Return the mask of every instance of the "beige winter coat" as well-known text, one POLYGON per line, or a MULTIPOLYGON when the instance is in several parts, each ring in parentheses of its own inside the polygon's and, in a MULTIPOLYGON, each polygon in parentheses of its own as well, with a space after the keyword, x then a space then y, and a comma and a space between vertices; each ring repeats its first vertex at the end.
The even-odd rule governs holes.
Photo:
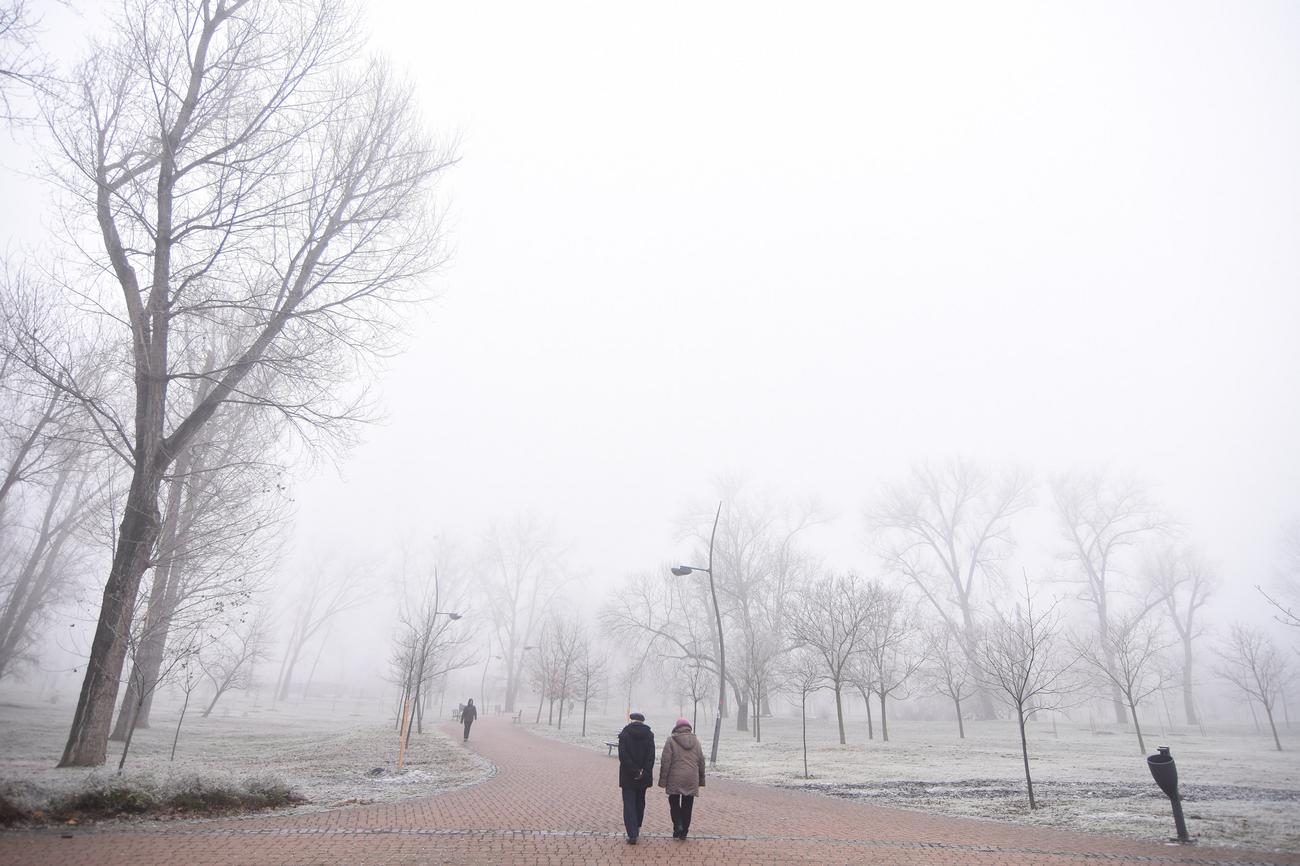
POLYGON ((658 785, 666 789, 668 795, 682 795, 695 796, 705 784, 705 760, 700 742, 688 726, 675 728, 671 736, 667 738, 661 756, 658 785))

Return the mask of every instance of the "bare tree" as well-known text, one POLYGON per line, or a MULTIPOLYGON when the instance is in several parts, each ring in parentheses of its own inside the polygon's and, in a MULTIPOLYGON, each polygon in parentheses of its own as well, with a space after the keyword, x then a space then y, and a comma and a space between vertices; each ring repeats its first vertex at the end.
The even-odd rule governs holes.
MULTIPOLYGON (((747 492, 737 480, 724 480, 720 485, 718 498, 727 503, 718 523, 714 553, 714 574, 727 648, 735 647, 735 662, 728 666, 728 680, 735 696, 737 730, 747 730, 750 703, 760 707, 783 654, 790 649, 790 617, 796 592, 806 581, 815 564, 800 542, 807 530, 825 519, 815 503, 790 504, 747 492)), ((696 561, 705 560, 715 507, 692 507, 681 522, 683 537, 697 544, 696 561)), ((710 612, 705 580, 686 578, 695 589, 698 610, 710 612)), ((718 655, 717 625, 707 616, 705 622, 710 658, 718 655)), ((761 736, 761 718, 756 718, 755 734, 761 736)))
MULTIPOLYGON (((869 633, 878 611, 880 598, 876 589, 853 574, 825 578, 803 591, 795 608, 792 624, 792 636, 795 643, 808 649, 824 663, 827 683, 834 692, 840 745, 846 744, 842 697, 843 688, 849 683, 854 658, 867 650, 869 633)), ((796 664, 796 673, 802 670, 796 664)))
POLYGON ((60 465, 36 514, 37 522, 20 537, 13 527, 5 527, 0 536, 8 542, 0 552, 0 654, 0 678, 14 673, 19 662, 30 661, 29 650, 61 593, 82 573, 87 549, 75 539, 89 514, 102 504, 102 494, 106 484, 93 478, 85 465, 64 462, 60 465))
POLYGON ((514 712, 526 660, 527 647, 533 643, 564 584, 559 567, 561 552, 555 543, 553 530, 534 517, 517 514, 510 525, 491 525, 483 540, 483 556, 486 570, 484 588, 506 667, 505 711, 514 712))
POLYGON ((1265 712, 1278 752, 1283 750, 1274 720, 1273 710, 1291 675, 1286 658, 1261 630, 1238 623, 1232 626, 1227 643, 1216 651, 1222 662, 1215 667, 1216 674, 1234 686, 1250 700, 1259 702, 1265 712))
POLYGON ((132 475, 87 668, 61 767, 103 763, 133 602, 161 531, 160 491, 174 461, 214 417, 234 402, 283 416, 308 443, 338 442, 364 413, 365 402, 352 386, 372 354, 393 349, 400 304, 424 297, 420 279, 438 264, 437 228, 428 211, 428 190, 451 158, 428 144, 418 127, 412 95, 378 62, 361 61, 354 17, 336 0, 288 4, 259 0, 219 0, 179 5, 169 0, 131 0, 69 86, 46 103, 57 159, 50 172, 69 194, 71 231, 93 226, 103 250, 88 259, 89 270, 112 280, 68 283, 69 302, 121 329, 121 343, 130 347, 121 388, 130 404, 108 404, 89 398, 78 382, 53 377, 62 359, 37 356, 34 364, 81 401, 132 475), (212 387, 196 406, 171 400, 172 384, 204 379, 212 387))
POLYGON ((978 645, 979 677, 986 686, 1011 708, 1017 720, 1030 809, 1036 808, 1026 736, 1026 722, 1034 713, 1061 708, 1074 688, 1069 676, 1076 658, 1062 653, 1062 617, 1056 600, 1044 608, 1036 605, 1026 577, 1020 601, 1012 612, 996 611, 978 645))
POLYGON ((1139 702, 1163 687, 1164 672, 1159 665, 1161 652, 1169 645, 1158 625, 1147 612, 1139 610, 1115 619, 1104 637, 1094 634, 1077 637, 1072 642, 1077 656, 1088 664, 1107 689, 1118 689, 1132 718, 1141 754, 1145 754, 1146 750, 1138 713, 1139 702))
MULTIPOLYGON (((1112 480, 1100 473, 1087 475, 1063 475, 1052 480, 1052 493, 1061 531, 1066 543, 1064 558, 1076 564, 1078 572, 1069 579, 1080 586, 1079 598, 1092 607, 1096 618, 1098 636, 1104 649, 1109 644, 1111 595, 1120 589, 1115 585, 1122 572, 1120 558, 1126 549, 1166 528, 1168 522, 1141 485, 1132 479, 1112 480)), ((1124 701, 1117 686, 1110 693, 1116 724, 1126 723, 1124 701)), ((1114 659, 1106 658, 1107 665, 1113 667, 1114 659)))
POLYGON ((278 701, 288 698, 295 668, 307 644, 329 623, 342 614, 361 605, 365 599, 363 585, 357 580, 355 567, 346 565, 328 570, 322 565, 311 572, 292 605, 293 625, 277 678, 275 696, 278 701))
POLYGON ((559 712, 556 724, 557 729, 562 729, 565 703, 574 697, 577 687, 577 672, 583 653, 583 647, 590 641, 585 628, 577 619, 557 618, 554 635, 557 654, 555 699, 559 701, 559 712))
POLYGON ((879 700, 881 741, 889 742, 886 700, 890 697, 901 698, 907 696, 909 685, 917 671, 922 669, 926 661, 926 654, 916 644, 914 638, 918 624, 902 591, 877 586, 874 593, 876 601, 865 639, 864 655, 867 663, 865 668, 869 673, 869 689, 879 700))
POLYGON ((926 630, 926 643, 932 651, 926 655, 925 674, 931 688, 936 694, 946 697, 953 702, 961 740, 965 739, 962 702, 976 694, 976 673, 960 642, 950 629, 943 625, 926 630))
POLYGON ((575 673, 576 683, 576 695, 583 703, 581 736, 585 737, 589 702, 600 696, 608 670, 608 659, 599 647, 594 646, 591 638, 584 630, 578 650, 575 673))
MULTIPOLYGON (((827 672, 826 660, 820 653, 807 647, 800 647, 786 657, 780 671, 780 681, 783 688, 798 695, 801 714, 801 740, 802 744, 804 779, 810 778, 807 756, 807 701, 810 695, 827 687, 830 682, 827 672)), ((841 720, 841 744, 843 744, 842 725, 841 720)), ((837 700, 837 712, 839 707, 837 700)))
POLYGON ((244 690, 251 684, 254 666, 268 657, 268 646, 270 639, 270 618, 265 608, 260 608, 248 617, 228 635, 224 637, 198 656, 198 663, 203 675, 212 686, 213 694, 202 714, 203 719, 209 717, 221 697, 229 690, 244 690))
MULTIPOLYGON (((888 487, 882 499, 867 514, 868 527, 877 534, 880 553, 887 567, 916 586, 949 629, 958 637, 968 659, 973 661, 978 635, 979 610, 989 582, 1000 579, 999 565, 1015 550, 1011 529, 1013 517, 1033 503, 1030 477, 1017 470, 1007 470, 999 478, 969 460, 952 459, 940 465, 920 464, 913 467, 906 481, 888 487)), ((981 715, 992 716, 992 706, 988 695, 982 697, 981 715)))
POLYGON ((401 597, 393 665, 402 689, 401 705, 405 708, 399 719, 406 724, 401 732, 402 750, 406 748, 412 724, 422 733, 423 702, 432 684, 452 672, 469 666, 475 660, 470 644, 473 635, 459 620, 463 590, 460 581, 441 577, 437 566, 407 557, 403 563, 400 593, 401 597))
POLYGON ((699 704, 711 696, 716 677, 710 675, 708 669, 694 659, 672 659, 670 669, 670 679, 679 693, 690 699, 692 706, 690 719, 693 727, 697 727, 699 704))
POLYGON ((1178 637, 1182 651, 1181 674, 1184 709, 1188 724, 1199 724, 1194 693, 1195 678, 1194 673, 1194 644, 1204 633, 1205 628, 1200 611, 1217 587, 1217 580, 1200 554, 1188 547, 1180 548, 1170 546, 1159 552, 1147 566, 1155 597, 1162 599, 1166 614, 1178 637))

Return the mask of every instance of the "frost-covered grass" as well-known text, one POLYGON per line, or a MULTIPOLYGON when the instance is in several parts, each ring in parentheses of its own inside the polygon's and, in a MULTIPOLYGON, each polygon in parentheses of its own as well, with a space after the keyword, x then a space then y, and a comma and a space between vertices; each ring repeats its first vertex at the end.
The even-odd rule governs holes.
POLYGON ((122 744, 110 742, 109 761, 102 769, 55 768, 65 742, 72 705, 49 705, 6 690, 0 693, 0 795, 22 811, 60 812, 75 795, 87 795, 90 803, 97 799, 93 792, 123 789, 112 795, 131 807, 120 812, 149 817, 226 813, 281 806, 288 795, 303 800, 287 812, 311 811, 340 806, 394 801, 443 791, 480 781, 492 770, 488 763, 435 730, 432 718, 422 734, 413 733, 402 771, 396 769, 398 740, 393 721, 380 708, 349 701, 316 700, 270 706, 236 695, 205 720, 192 707, 184 722, 175 761, 168 760, 180 707, 167 702, 155 707, 152 727, 135 733, 122 777, 115 772, 122 744), (135 809, 141 801, 153 798, 153 808, 135 809), (285 793, 279 797, 262 796, 277 791, 285 793))
MULTIPOLYGON (((1153 782, 1132 730, 1059 721, 1034 722, 1029 728, 1030 762, 1039 809, 1029 810, 1018 737, 1013 721, 967 722, 965 739, 959 739, 955 723, 890 720, 890 742, 868 738, 865 716, 846 722, 847 745, 839 746, 834 715, 808 720, 809 779, 804 779, 798 717, 763 718, 761 743, 724 720, 717 772, 721 776, 783 787, 795 787, 902 808, 1147 839, 1163 839, 1173 833, 1170 804, 1153 782)), ((1283 732, 1284 752, 1274 751, 1271 737, 1240 727, 1211 729, 1205 737, 1197 729, 1156 727, 1145 736, 1149 752, 1168 744, 1177 764, 1190 832, 1205 844, 1300 851, 1300 734, 1283 732)), ((546 725, 544 715, 542 725, 528 724, 537 733, 606 751, 605 743, 625 724, 623 717, 588 717, 588 737, 579 737, 577 722, 560 732, 546 725)), ((660 738, 669 731, 677 713, 646 714, 660 738)), ((709 746, 713 724, 701 717, 699 735, 709 746)))

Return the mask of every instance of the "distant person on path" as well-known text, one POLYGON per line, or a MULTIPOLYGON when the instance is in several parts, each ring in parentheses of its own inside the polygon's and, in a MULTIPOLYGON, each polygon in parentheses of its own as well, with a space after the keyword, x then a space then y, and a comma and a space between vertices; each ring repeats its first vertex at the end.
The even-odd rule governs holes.
POLYGON ((477 719, 477 711, 472 697, 462 709, 461 717, 464 727, 464 740, 467 741, 468 739, 472 723, 477 719))
POLYGON ((629 716, 629 722, 618 735, 619 779, 623 802, 623 812, 628 844, 636 844, 644 815, 646 789, 653 784, 653 772, 655 760, 655 745, 653 732, 645 723, 645 716, 639 712, 631 712, 629 716))
POLYGON ((705 761, 700 743, 687 719, 679 718, 664 746, 661 758, 658 785, 666 789, 674 831, 674 838, 684 840, 687 836, 692 818, 693 802, 701 787, 705 787, 705 761))

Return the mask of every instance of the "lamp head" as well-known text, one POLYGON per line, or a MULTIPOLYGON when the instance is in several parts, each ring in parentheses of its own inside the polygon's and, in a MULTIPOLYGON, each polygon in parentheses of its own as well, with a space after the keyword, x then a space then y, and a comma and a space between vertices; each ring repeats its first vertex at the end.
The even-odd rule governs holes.
POLYGON ((691 574, 695 570, 691 567, 685 566, 676 566, 671 568, 672 575, 681 576, 685 576, 691 574))
POLYGON ((462 614, 453 612, 447 614, 450 620, 458 620, 462 618, 462 614))

